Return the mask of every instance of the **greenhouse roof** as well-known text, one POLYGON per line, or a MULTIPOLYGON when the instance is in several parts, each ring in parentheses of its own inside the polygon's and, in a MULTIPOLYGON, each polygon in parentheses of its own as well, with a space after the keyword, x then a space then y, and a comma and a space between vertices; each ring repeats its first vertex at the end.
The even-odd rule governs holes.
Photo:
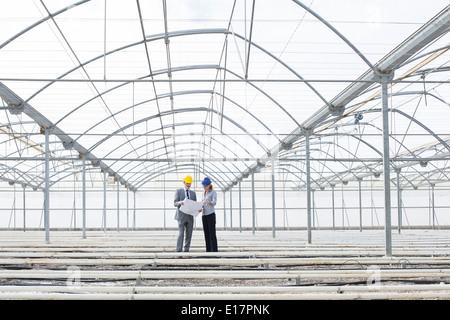
POLYGON ((105 172, 133 191, 162 180, 179 180, 186 174, 208 175, 224 191, 255 172, 264 173, 274 167, 293 188, 305 189, 304 170, 307 144, 311 161, 311 181, 314 189, 380 175, 383 171, 383 126, 382 81, 388 82, 389 140, 389 157, 393 171, 401 172, 404 187, 416 188, 423 184, 449 182, 449 133, 446 119, 450 119, 449 46, 450 8, 447 1, 341 1, 312 0, 304 1, 233 0, 223 1, 99 1, 24 0, 0 2, 0 95, 2 99, 1 126, 1 180, 42 190, 46 179, 43 164, 47 147, 52 167, 49 178, 51 185, 57 186, 79 171, 83 159, 91 172, 105 172))

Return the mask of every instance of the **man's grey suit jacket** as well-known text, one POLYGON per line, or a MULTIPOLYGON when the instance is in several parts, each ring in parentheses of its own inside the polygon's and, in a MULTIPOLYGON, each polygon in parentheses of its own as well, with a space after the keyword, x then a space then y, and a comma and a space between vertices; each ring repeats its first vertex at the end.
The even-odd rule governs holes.
MULTIPOLYGON (((179 209, 181 205, 179 201, 183 201, 186 197, 185 190, 185 188, 181 188, 176 190, 174 200, 174 206, 176 207, 175 220, 177 220, 181 222, 186 220, 189 219, 193 219, 193 216, 184 213, 179 209)), ((189 195, 191 200, 196 201, 196 193, 193 191, 189 189, 189 195)))

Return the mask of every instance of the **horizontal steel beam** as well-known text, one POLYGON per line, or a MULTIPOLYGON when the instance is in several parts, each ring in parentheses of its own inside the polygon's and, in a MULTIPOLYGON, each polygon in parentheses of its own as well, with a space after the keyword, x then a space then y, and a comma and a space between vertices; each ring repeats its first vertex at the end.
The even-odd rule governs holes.
MULTIPOLYGON (((268 162, 272 159, 271 157, 261 158, 247 158, 235 157, 211 158, 195 157, 179 158, 181 157, 173 158, 127 158, 105 157, 100 158, 96 158, 93 160, 121 161, 132 162, 164 162, 173 163, 196 162, 222 162, 253 161, 268 162)), ((312 157, 310 161, 333 162, 382 162, 382 158, 316 158, 312 157)), ((416 162, 418 163, 424 161, 428 162, 435 161, 450 161, 450 156, 445 156, 443 157, 431 157, 409 158, 390 158, 390 161, 397 162, 416 162)), ((45 161, 44 157, 0 157, 0 161, 45 161)), ((276 158, 276 161, 290 162, 291 161, 305 161, 306 157, 291 157, 289 158, 276 158)), ((81 161, 81 159, 77 157, 53 157, 50 159, 60 161, 81 161)))
MULTIPOLYGON (((361 79, 280 79, 261 79, 257 78, 253 79, 252 78, 244 79, 232 79, 228 78, 224 79, 208 78, 198 79, 200 78, 170 79, 118 79, 120 78, 112 79, 89 79, 73 78, 69 79, 51 78, 22 78, 0 77, 0 81, 19 82, 55 82, 78 83, 197 83, 213 82, 222 83, 352 83, 373 84, 375 80, 361 79)), ((450 80, 431 80, 427 79, 415 80, 400 80, 393 79, 390 83, 401 83, 412 84, 417 83, 424 84, 446 84, 450 83, 450 80)))

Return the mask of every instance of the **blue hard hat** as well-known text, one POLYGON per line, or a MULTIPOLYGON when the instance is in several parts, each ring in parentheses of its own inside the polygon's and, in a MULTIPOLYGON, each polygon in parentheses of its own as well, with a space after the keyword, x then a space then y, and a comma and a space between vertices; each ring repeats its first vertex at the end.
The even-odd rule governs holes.
POLYGON ((205 177, 202 182, 202 185, 205 187, 209 186, 211 184, 211 180, 207 177, 205 177))

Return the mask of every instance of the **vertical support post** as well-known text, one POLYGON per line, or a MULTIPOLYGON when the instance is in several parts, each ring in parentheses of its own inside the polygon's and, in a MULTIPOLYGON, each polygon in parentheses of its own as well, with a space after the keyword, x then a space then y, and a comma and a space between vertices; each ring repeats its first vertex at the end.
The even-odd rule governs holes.
POLYGON ((227 230, 227 226, 226 211, 226 190, 224 190, 223 193, 223 199, 224 221, 224 230, 227 230))
POLYGON ((163 211, 164 217, 163 215, 164 230, 166 230, 166 187, 165 174, 164 172, 163 179, 163 202, 164 213, 163 211))
POLYGON ((127 186, 126 192, 127 202, 126 200, 127 210, 126 208, 127 215, 126 220, 127 218, 127 231, 129 231, 129 189, 127 186))
POLYGON ((239 232, 242 232, 242 202, 241 185, 241 181, 239 181, 239 232))
POLYGON ((431 183, 432 193, 432 229, 435 229, 435 188, 435 184, 433 183, 431 183))
POLYGON ((399 235, 401 233, 402 225, 402 201, 400 180, 400 176, 401 168, 396 168, 395 170, 396 174, 397 188, 397 200, 398 220, 398 231, 399 235))
POLYGON ((342 223, 342 228, 344 231, 345 227, 345 209, 346 211, 344 196, 344 186, 345 182, 343 181, 341 185, 341 201, 342 223))
POLYGON ((117 232, 120 232, 120 183, 118 177, 117 180, 117 232))
POLYGON ((359 216, 360 228, 360 232, 362 232, 362 202, 361 185, 362 179, 360 178, 358 178, 359 190, 359 216))
POLYGON ((16 199, 16 186, 14 183, 14 196, 13 205, 12 209, 11 214, 13 214, 13 230, 17 229, 16 228, 16 214, 17 210, 16 199))
POLYGON ((308 245, 312 243, 311 221, 311 192, 310 171, 310 130, 305 130, 304 133, 305 133, 306 153, 306 182, 307 204, 307 237, 308 245))
POLYGON ((312 223, 312 229, 315 229, 316 227, 315 218, 316 220, 316 216, 315 199, 315 189, 311 189, 311 205, 312 223))
POLYGON ((391 204, 390 171, 390 161, 389 138, 389 117, 388 94, 388 82, 394 77, 392 72, 388 74, 379 74, 382 90, 382 110, 383 132, 383 166, 384 188, 384 198, 385 220, 385 250, 388 257, 392 256, 392 242, 391 219, 391 204))
POLYGON ((24 184, 22 185, 23 189, 23 230, 26 231, 26 185, 24 184))
MULTIPOLYGON (((77 178, 77 174, 78 173, 74 172, 74 179, 73 192, 74 190, 73 197, 73 208, 72 212, 73 220, 73 230, 77 229, 76 228, 77 209, 76 206, 76 192, 77 178)), ((71 224, 71 231, 72 229, 72 222, 71 224)))
POLYGON ((82 238, 86 240, 86 155, 84 154, 80 154, 82 161, 82 238))
POLYGON ((45 240, 48 245, 50 242, 49 218, 50 218, 49 212, 50 190, 50 180, 49 176, 50 166, 49 156, 50 158, 49 141, 50 128, 44 128, 45 140, 45 179, 44 202, 44 214, 45 236, 45 240))
POLYGON ((252 172, 251 175, 251 181, 252 187, 251 185, 252 191, 252 233, 255 234, 255 228, 256 216, 255 197, 255 187, 254 172, 252 172))
POLYGON ((230 231, 232 231, 233 226, 233 222, 232 207, 232 190, 230 187, 230 196, 229 194, 230 200, 230 231))
POLYGON ((335 184, 331 184, 332 192, 332 220, 333 230, 335 230, 335 194, 334 190, 335 188, 335 184))
POLYGON ((136 230, 136 190, 133 190, 134 207, 133 208, 133 230, 136 230))
POLYGON ((106 224, 106 192, 107 178, 107 174, 106 170, 104 170, 103 189, 103 227, 104 235, 106 235, 106 229, 107 231, 106 224))
POLYGON ((274 157, 272 154, 271 165, 271 171, 272 189, 271 187, 272 195, 272 237, 274 238, 276 237, 275 230, 275 202, 276 204, 275 197, 275 177, 274 168, 275 160, 274 162, 274 157))

